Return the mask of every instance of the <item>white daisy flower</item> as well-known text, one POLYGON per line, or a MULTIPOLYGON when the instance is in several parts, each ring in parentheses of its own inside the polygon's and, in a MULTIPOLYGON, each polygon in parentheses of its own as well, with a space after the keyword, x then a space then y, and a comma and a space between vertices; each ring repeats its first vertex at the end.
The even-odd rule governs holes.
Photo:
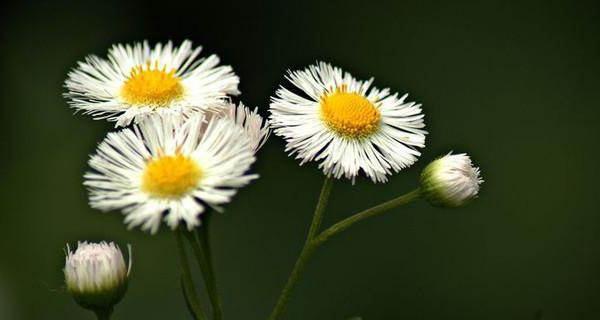
POLYGON ((194 112, 219 109, 227 99, 227 95, 237 95, 239 79, 233 72, 231 66, 218 66, 219 58, 214 54, 206 58, 198 58, 202 47, 193 48, 191 42, 186 40, 177 48, 170 41, 164 45, 159 43, 152 49, 147 42, 123 45, 119 44, 113 46, 108 52, 108 59, 103 59, 93 55, 89 56, 69 73, 65 86, 68 91, 65 96, 72 107, 98 119, 106 119, 116 122, 116 126, 126 126, 133 120, 137 121, 149 114, 190 114, 194 112))
POLYGON ((86 174, 84 184, 89 187, 91 207, 106 211, 120 209, 126 215, 125 222, 131 227, 140 226, 154 234, 158 229, 162 218, 173 230, 183 221, 189 230, 201 224, 199 215, 204 212, 206 205, 220 211, 220 205, 230 201, 238 188, 246 185, 259 176, 246 173, 255 159, 252 147, 242 128, 236 125, 229 119, 214 119, 203 129, 204 115, 197 114, 187 118, 174 116, 162 117, 150 117, 132 128, 109 134, 99 146, 96 154, 91 157, 89 164, 95 171, 86 174))
POLYGON ((231 102, 222 110, 212 115, 218 118, 227 118, 232 120, 239 126, 243 128, 247 136, 254 151, 258 151, 264 144, 270 135, 270 125, 268 120, 264 120, 258 113, 258 108, 252 110, 241 103, 237 106, 231 102))
POLYGON ((301 160, 301 165, 311 160, 320 161, 319 166, 327 176, 338 178, 343 176, 354 181, 361 170, 375 182, 385 182, 390 174, 412 165, 420 154, 416 147, 424 147, 426 131, 422 129, 424 125, 421 105, 413 102, 405 102, 407 95, 390 94, 389 89, 379 90, 372 86, 372 78, 366 81, 358 81, 348 73, 326 63, 321 62, 300 71, 290 72, 286 78, 302 92, 298 94, 280 86, 270 105, 271 116, 270 120, 276 134, 285 138, 287 142, 286 150, 301 160))

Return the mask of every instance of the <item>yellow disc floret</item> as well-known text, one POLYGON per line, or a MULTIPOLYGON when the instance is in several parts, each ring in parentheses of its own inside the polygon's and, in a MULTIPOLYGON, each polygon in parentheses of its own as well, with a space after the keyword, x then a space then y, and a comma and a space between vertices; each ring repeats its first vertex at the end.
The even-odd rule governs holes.
POLYGON ((181 79, 175 75, 175 69, 167 71, 166 67, 159 68, 158 63, 152 64, 149 62, 144 65, 137 66, 132 69, 129 76, 121 88, 121 96, 126 103, 133 105, 139 105, 159 107, 164 107, 177 100, 183 95, 183 87, 181 83, 181 79))
POLYGON ((321 110, 321 117, 328 127, 340 135, 352 138, 358 138, 367 136, 373 133, 379 128, 381 119, 379 110, 373 103, 363 96, 357 93, 348 92, 343 87, 334 92, 323 97, 320 102, 321 110))
POLYGON ((195 161, 190 158, 179 154, 171 156, 161 156, 148 162, 142 177, 142 190, 154 197, 167 198, 177 198, 185 194, 195 188, 202 176, 202 170, 195 161))

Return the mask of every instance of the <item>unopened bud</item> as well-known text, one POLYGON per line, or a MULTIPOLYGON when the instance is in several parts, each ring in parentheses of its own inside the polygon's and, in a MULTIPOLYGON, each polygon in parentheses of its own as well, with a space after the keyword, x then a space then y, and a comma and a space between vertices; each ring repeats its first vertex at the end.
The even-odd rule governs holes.
POLYGON ((131 267, 131 250, 129 247, 129 262, 127 265, 120 249, 113 243, 108 243, 104 242, 98 243, 79 242, 77 248, 73 252, 67 245, 67 252, 64 271, 66 286, 68 291, 79 305, 87 309, 95 311, 102 310, 109 310, 122 299, 127 289, 128 278, 131 267))
POLYGON ((444 207, 458 207, 464 205, 472 199, 476 197, 479 191, 479 186, 483 181, 480 176, 480 172, 479 168, 473 166, 471 159, 467 154, 450 154, 432 161, 423 171, 421 175, 421 192, 423 197, 433 205, 444 207))

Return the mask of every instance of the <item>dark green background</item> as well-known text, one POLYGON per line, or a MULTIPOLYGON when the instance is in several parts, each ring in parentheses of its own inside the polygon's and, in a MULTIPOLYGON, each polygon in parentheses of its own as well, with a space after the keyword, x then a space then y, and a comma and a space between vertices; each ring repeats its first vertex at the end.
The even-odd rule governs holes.
MULTIPOLYGON (((266 113, 269 100, 287 68, 301 68, 321 58, 349 70, 361 79, 374 76, 379 87, 388 86, 423 104, 429 136, 420 162, 383 184, 375 185, 363 179, 353 186, 346 181, 336 182, 325 224, 415 188, 419 171, 432 159, 451 150, 470 153, 486 179, 479 199, 465 208, 454 210, 435 209, 420 201, 359 225, 326 244, 314 257, 291 302, 286 319, 345 319, 359 314, 366 319, 600 319, 599 125, 600 24, 599 5, 593 1, 448 1, 444 2, 290 1, 263 2, 194 1, 188 4, 108 1, 71 2, 22 2, 0 8, 0 97, 2 123, 0 141, 0 319, 92 319, 92 315, 78 308, 62 288, 63 249, 68 241, 105 239, 133 245, 134 263, 129 292, 116 311, 114 319, 189 319, 178 286, 178 265, 173 235, 164 228, 155 236, 125 229, 120 214, 102 214, 89 208, 82 180, 88 156, 112 125, 72 113, 61 96, 67 71, 89 53, 104 55, 111 44, 146 39, 158 41, 191 39, 232 66, 241 78, 242 101, 266 113)), ((301 247, 323 176, 313 164, 301 167, 284 153, 282 140, 274 135, 261 151, 255 169, 262 178, 239 193, 223 215, 214 218, 212 228, 217 272, 227 319, 265 319, 301 247)))

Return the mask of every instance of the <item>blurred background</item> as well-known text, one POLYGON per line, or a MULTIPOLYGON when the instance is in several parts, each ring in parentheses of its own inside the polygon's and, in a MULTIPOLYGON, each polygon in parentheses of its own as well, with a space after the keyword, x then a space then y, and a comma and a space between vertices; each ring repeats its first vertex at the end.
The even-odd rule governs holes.
MULTIPOLYGON (((336 182, 324 225, 415 188, 420 170, 432 159, 449 151, 468 152, 482 169, 485 181, 479 200, 459 210, 441 210, 420 201, 357 225, 321 248, 311 261, 288 307, 287 319, 406 319, 600 319, 600 248, 599 161, 600 7, 596 1, 347 1, 163 2, 105 0, 101 1, 21 1, 0 7, 0 100, 2 121, 0 139, 0 319, 92 319, 93 315, 79 308, 63 290, 64 244, 84 240, 112 240, 133 246, 133 273, 128 294, 115 311, 114 319, 189 319, 178 284, 179 270, 173 234, 164 228, 155 236, 124 228, 121 214, 103 214, 89 208, 82 182, 88 156, 113 125, 74 114, 61 96, 67 72, 88 54, 104 55, 111 44, 144 40, 159 41, 191 39, 207 53, 217 53, 241 78, 242 101, 266 115, 269 101, 287 69, 302 68, 318 60, 330 61, 361 78, 375 77, 375 85, 408 94, 423 105, 429 134, 426 149, 417 165, 393 177, 389 183, 375 185, 361 178, 354 187, 346 181, 336 182)), ((284 153, 282 139, 272 135, 254 168, 262 178, 242 191, 211 224, 218 281, 227 319, 266 319, 302 245, 323 178, 313 163, 302 167, 284 153)))

